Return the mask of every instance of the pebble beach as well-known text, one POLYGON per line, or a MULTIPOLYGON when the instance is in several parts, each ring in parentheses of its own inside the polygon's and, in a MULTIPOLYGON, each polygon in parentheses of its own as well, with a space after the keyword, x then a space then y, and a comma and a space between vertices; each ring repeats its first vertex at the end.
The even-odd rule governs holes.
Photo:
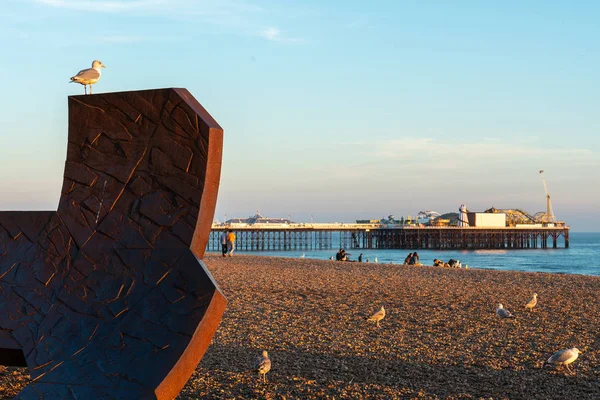
MULTIPOLYGON (((355 399, 359 398, 390 399, 600 399, 600 339, 598 332, 600 317, 600 277, 574 275, 428 267, 235 255, 231 257, 207 255, 204 260, 229 302, 219 329, 199 366, 177 399, 355 399), (575 373, 570 374, 562 367, 542 365, 556 350, 578 347, 583 352, 571 366, 575 373), (268 350, 272 365, 265 384, 252 370, 253 363, 263 350, 268 350), (366 319, 384 305, 387 314, 378 327, 366 319), (494 313, 499 302, 516 317, 502 320, 494 313), (538 304, 530 313, 524 307, 535 291, 538 295, 538 304)), ((29 381, 27 369, 0 366, 0 398, 12 398, 29 381)))

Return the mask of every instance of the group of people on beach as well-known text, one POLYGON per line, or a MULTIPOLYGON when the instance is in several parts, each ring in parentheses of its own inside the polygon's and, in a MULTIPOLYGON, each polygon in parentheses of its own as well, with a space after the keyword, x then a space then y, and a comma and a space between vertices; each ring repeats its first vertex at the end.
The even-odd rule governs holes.
POLYGON ((443 262, 442 260, 438 259, 434 259, 434 261, 433 265, 437 267, 458 268, 462 268, 462 264, 461 264, 460 260, 449 259, 449 261, 447 262, 443 262))
MULTIPOLYGON (((439 267, 458 268, 462 268, 462 264, 461 264, 460 260, 449 259, 449 261, 445 262, 439 259, 433 259, 433 266, 439 267)), ((404 265, 410 265, 419 266, 424 265, 419 262, 419 256, 417 252, 409 253, 407 257, 406 257, 404 261, 404 265)))
MULTIPOLYGON (((341 249, 336 253, 335 260, 338 261, 342 261, 355 262, 355 260, 351 260, 350 257, 351 254, 346 252, 343 248, 339 248, 341 249)), ((363 255, 361 252, 356 261, 361 262, 363 262, 363 255)), ((367 257, 366 262, 369 262, 369 259, 367 257)), ((333 256, 329 259, 333 261, 333 256)), ((375 258, 375 262, 377 262, 377 258, 375 258)))
MULTIPOLYGON (((437 259, 436 258, 433 263, 434 266, 454 268, 462 268, 462 263, 458 260, 451 259, 447 262, 437 259)), ((415 251, 408 254, 404 261, 403 265, 414 266, 420 266, 424 265, 420 262, 418 252, 415 251)), ((337 261, 345 261, 354 262, 355 260, 350 260, 350 253, 348 253, 341 247, 337 253, 336 252, 335 259, 337 261)), ((361 252, 356 261, 363 262, 363 255, 361 252)), ((375 257, 374 262, 377 263, 377 257, 375 257)), ((329 260, 334 260, 333 255, 329 260)), ((368 257, 365 262, 369 262, 368 257)))
MULTIPOLYGON (((423 265, 419 261, 419 256, 417 252, 409 254, 404 261, 404 265, 413 265, 418 266, 423 265)), ((336 252, 335 259, 337 261, 345 261, 354 262, 354 260, 350 260, 350 253, 348 253, 341 247, 337 253, 336 252)), ((363 253, 360 253, 356 261, 363 262, 363 253)), ((377 257, 375 257, 373 262, 377 263, 378 261, 377 257)), ((364 262, 371 262, 368 258, 364 262)), ((333 255, 329 260, 334 260, 333 255)))
POLYGON ((236 236, 232 229, 223 232, 221 236, 222 253, 223 257, 227 256, 231 257, 235 248, 235 244, 236 236))

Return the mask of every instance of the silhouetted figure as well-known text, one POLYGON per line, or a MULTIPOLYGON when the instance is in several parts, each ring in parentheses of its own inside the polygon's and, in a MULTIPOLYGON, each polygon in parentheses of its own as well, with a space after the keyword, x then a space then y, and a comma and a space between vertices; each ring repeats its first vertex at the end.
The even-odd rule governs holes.
POLYGON ((223 257, 225 257, 227 253, 227 238, 228 232, 226 231, 224 231, 221 236, 222 253, 223 257))
POLYGON ((362 262, 363 255, 361 252, 360 255, 358 257, 358 262, 362 262))
POLYGON ((406 257, 404 261, 404 265, 409 265, 411 259, 413 255, 413 253, 409 253, 407 257, 406 257))

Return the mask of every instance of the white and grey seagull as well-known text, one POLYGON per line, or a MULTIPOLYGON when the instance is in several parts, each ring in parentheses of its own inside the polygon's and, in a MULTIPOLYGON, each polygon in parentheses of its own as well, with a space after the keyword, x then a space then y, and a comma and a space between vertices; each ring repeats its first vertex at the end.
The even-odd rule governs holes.
POLYGON ((496 310, 496 314, 501 318, 514 318, 514 317, 510 311, 504 308, 502 304, 498 304, 498 308, 496 310))
POLYGON ((268 353, 266 350, 262 352, 262 356, 258 358, 254 366, 254 371, 258 372, 259 378, 261 374, 262 376, 263 374, 263 382, 267 383, 266 382, 266 374, 270 371, 271 367, 271 361, 269 358, 268 353))
POLYGON ((70 78, 70 82, 78 83, 84 85, 84 93, 87 94, 87 85, 91 86, 90 87, 90 94, 92 94, 92 85, 98 82, 101 77, 101 68, 107 68, 101 61, 94 60, 92 64, 92 68, 85 69, 78 72, 78 74, 70 78))
POLYGON ((569 368, 569 364, 573 363, 577 359, 579 354, 582 353, 578 348, 574 347, 574 348, 567 349, 558 351, 551 356, 543 365, 550 364, 564 365, 567 370, 573 374, 573 371, 569 368))

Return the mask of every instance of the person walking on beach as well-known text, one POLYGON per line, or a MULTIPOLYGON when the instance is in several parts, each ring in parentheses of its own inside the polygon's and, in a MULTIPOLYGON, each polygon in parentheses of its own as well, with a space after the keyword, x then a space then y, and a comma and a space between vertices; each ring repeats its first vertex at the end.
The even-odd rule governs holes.
POLYGON ((230 228, 227 235, 227 256, 231 257, 235 248, 235 244, 236 236, 230 228))
POLYGON ((222 247, 222 256, 225 257, 227 252, 227 239, 228 233, 225 229, 222 234, 220 238, 222 247))
POLYGON ((360 255, 358 257, 358 262, 362 262, 363 255, 361 252, 360 255))

